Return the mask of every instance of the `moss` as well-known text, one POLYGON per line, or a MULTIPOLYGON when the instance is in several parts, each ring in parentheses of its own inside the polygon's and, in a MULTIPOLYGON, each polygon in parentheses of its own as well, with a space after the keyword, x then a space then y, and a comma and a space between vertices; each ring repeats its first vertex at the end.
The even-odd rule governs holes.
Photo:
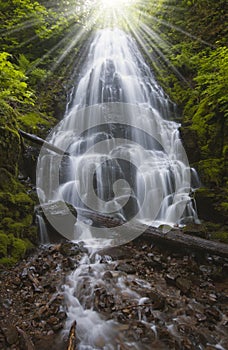
POLYGON ((11 210, 11 215, 10 213, 9 217, 13 217, 18 216, 17 213, 18 212, 20 217, 23 218, 28 214, 30 214, 30 216, 33 210, 34 202, 25 192, 21 192, 14 194, 9 193, 11 192, 0 192, 0 201, 2 204, 3 208, 7 208, 11 210))
POLYGON ((19 238, 14 237, 12 234, 7 235, 1 231, 0 236, 0 264, 5 264, 10 265, 14 264, 20 259, 24 257, 27 249, 31 248, 31 243, 27 240, 23 240, 19 238))
POLYGON ((212 186, 217 186, 217 187, 222 185, 223 174, 224 166, 224 159, 219 158, 221 159, 209 159, 198 162, 197 166, 200 177, 202 182, 207 185, 212 186))
POLYGON ((10 253, 13 261, 17 262, 19 259, 24 257, 26 250, 26 241, 25 243, 22 239, 16 238, 13 236, 11 236, 11 249, 10 253))
POLYGON ((22 129, 28 132, 36 134, 38 133, 41 136, 46 136, 50 129, 50 128, 56 124, 56 120, 52 117, 51 116, 47 116, 41 113, 33 111, 24 115, 19 116, 17 119, 19 124, 22 129))
POLYGON ((224 243, 228 243, 228 232, 218 231, 219 232, 215 232, 211 234, 211 238, 214 240, 217 240, 224 243))
MULTIPOLYGON (((34 200, 25 192, 23 185, 18 182, 17 180, 13 179, 12 184, 12 192, 0 192, 0 200, 1 204, 0 209, 0 228, 1 232, 4 232, 4 236, 0 237, 3 245, 5 244, 8 236, 7 250, 9 255, 5 256, 5 249, 0 250, 4 252, 4 256, 0 253, 1 263, 11 264, 14 263, 24 255, 27 250, 31 248, 32 242, 37 244, 37 227, 33 225, 34 200)), ((6 186, 7 190, 10 190, 10 185, 6 181, 6 186)))
POLYGON ((5 235, 1 230, 0 235, 0 258, 6 257, 7 255, 7 247, 9 243, 9 240, 7 235, 5 235))
POLYGON ((18 171, 18 166, 17 168, 20 152, 20 148, 21 146, 20 141, 20 137, 16 129, 11 128, 6 125, 0 125, 0 155, 1 153, 0 162, 0 168, 6 168, 12 175, 16 176, 18 171))
POLYGON ((5 192, 16 193, 20 191, 24 191, 24 186, 17 180, 15 178, 8 170, 4 168, 0 168, 0 190, 4 191, 5 192))
POLYGON ((214 189, 215 188, 210 189, 206 188, 200 188, 195 192, 195 196, 199 217, 199 218, 205 220, 223 224, 227 223, 228 212, 227 207, 227 202, 223 202, 225 197, 227 198, 227 194, 228 190, 220 188, 214 189))

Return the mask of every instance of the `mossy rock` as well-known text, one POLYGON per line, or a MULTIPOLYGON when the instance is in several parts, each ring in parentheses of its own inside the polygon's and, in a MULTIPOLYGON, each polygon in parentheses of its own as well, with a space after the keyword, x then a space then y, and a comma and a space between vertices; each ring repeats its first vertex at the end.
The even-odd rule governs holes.
POLYGON ((7 235, 2 231, 0 231, 0 265, 4 264, 5 265, 11 265, 16 263, 17 261, 25 256, 27 250, 31 249, 34 246, 27 240, 23 240, 19 238, 14 237, 12 234, 7 235))
POLYGON ((0 168, 0 190, 6 192, 15 193, 24 191, 24 187, 8 170, 4 168, 0 168))
POLYGON ((9 172, 15 176, 17 176, 18 168, 18 164, 21 148, 21 144, 20 137, 16 129, 9 128, 8 126, 4 126, 0 125, 0 155, 1 153, 0 162, 0 168, 6 168, 9 172))

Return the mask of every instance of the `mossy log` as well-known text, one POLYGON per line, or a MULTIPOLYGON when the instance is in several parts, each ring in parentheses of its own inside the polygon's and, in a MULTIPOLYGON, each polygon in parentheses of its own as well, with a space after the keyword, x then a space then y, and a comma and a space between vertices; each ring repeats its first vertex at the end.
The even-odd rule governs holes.
MULTIPOLYGON (((140 232, 143 232, 142 237, 143 238, 160 245, 164 246, 168 248, 177 248, 183 251, 191 251, 220 256, 224 257, 228 257, 228 244, 218 242, 209 240, 194 236, 185 233, 179 228, 175 228, 168 231, 166 230, 153 227, 150 227, 138 224, 134 224, 134 226, 131 224, 125 223, 127 229, 131 230, 138 231, 140 237, 140 232)), ((88 218, 93 221, 93 225, 98 226, 108 227, 109 228, 119 226, 124 223, 122 220, 87 210, 82 209, 78 209, 78 219, 83 221, 83 218, 88 218)))
POLYGON ((28 133, 20 129, 18 131, 20 135, 28 140, 41 146, 43 146, 52 151, 56 153, 61 155, 65 155, 69 156, 70 154, 55 146, 39 137, 33 134, 28 133))

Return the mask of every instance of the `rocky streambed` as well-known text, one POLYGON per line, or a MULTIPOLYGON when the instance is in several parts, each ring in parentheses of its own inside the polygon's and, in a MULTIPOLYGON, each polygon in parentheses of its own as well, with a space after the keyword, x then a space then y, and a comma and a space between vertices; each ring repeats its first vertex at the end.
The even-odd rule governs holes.
MULTIPOLYGON (((30 256, 12 268, 1 270, 0 297, 1 306, 0 313, 0 349, 41 350, 60 350, 68 348, 68 334, 74 315, 69 315, 70 301, 68 290, 71 286, 72 297, 77 297, 85 311, 93 309, 105 323, 113 328, 113 334, 108 336, 106 327, 90 341, 90 346, 84 341, 83 350, 117 349, 121 350, 132 349, 174 349, 183 350, 188 349, 197 350, 228 349, 228 260, 216 256, 198 255, 189 252, 171 251, 155 246, 142 237, 124 246, 105 249, 98 252, 89 253, 83 243, 74 244, 67 242, 41 247, 30 256), (78 280, 74 282, 80 287, 80 293, 72 290, 72 282, 76 274, 78 280)), ((81 349, 80 321, 75 314, 76 328, 76 349, 81 349)), ((96 324, 92 327, 88 322, 88 334, 92 334, 96 324)))

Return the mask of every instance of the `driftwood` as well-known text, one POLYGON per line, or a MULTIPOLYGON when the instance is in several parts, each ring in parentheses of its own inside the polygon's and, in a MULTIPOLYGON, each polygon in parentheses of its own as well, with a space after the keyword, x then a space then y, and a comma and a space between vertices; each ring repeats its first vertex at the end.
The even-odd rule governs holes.
POLYGON ((20 129, 18 131, 21 136, 26 139, 41 146, 45 146, 48 149, 56 153, 61 155, 65 155, 69 156, 70 155, 68 152, 64 152, 64 151, 48 142, 37 136, 36 135, 25 132, 20 129))
POLYGON ((68 345, 67 350, 76 350, 76 321, 74 321, 71 327, 69 334, 68 341, 68 345))
MULTIPOLYGON (((161 229, 153 227, 148 227, 143 225, 137 224, 134 225, 125 223, 126 230, 132 231, 139 232, 139 234, 141 237, 157 244, 180 249, 211 254, 220 256, 228 258, 228 244, 218 242, 209 240, 194 236, 185 233, 179 228, 172 229, 166 233, 161 229), (141 236, 140 232, 143 232, 141 236)), ((93 221, 93 225, 98 226, 107 227, 109 228, 119 226, 124 223, 122 220, 87 210, 82 209, 78 209, 78 219, 83 221, 83 218, 91 219, 93 221)))

